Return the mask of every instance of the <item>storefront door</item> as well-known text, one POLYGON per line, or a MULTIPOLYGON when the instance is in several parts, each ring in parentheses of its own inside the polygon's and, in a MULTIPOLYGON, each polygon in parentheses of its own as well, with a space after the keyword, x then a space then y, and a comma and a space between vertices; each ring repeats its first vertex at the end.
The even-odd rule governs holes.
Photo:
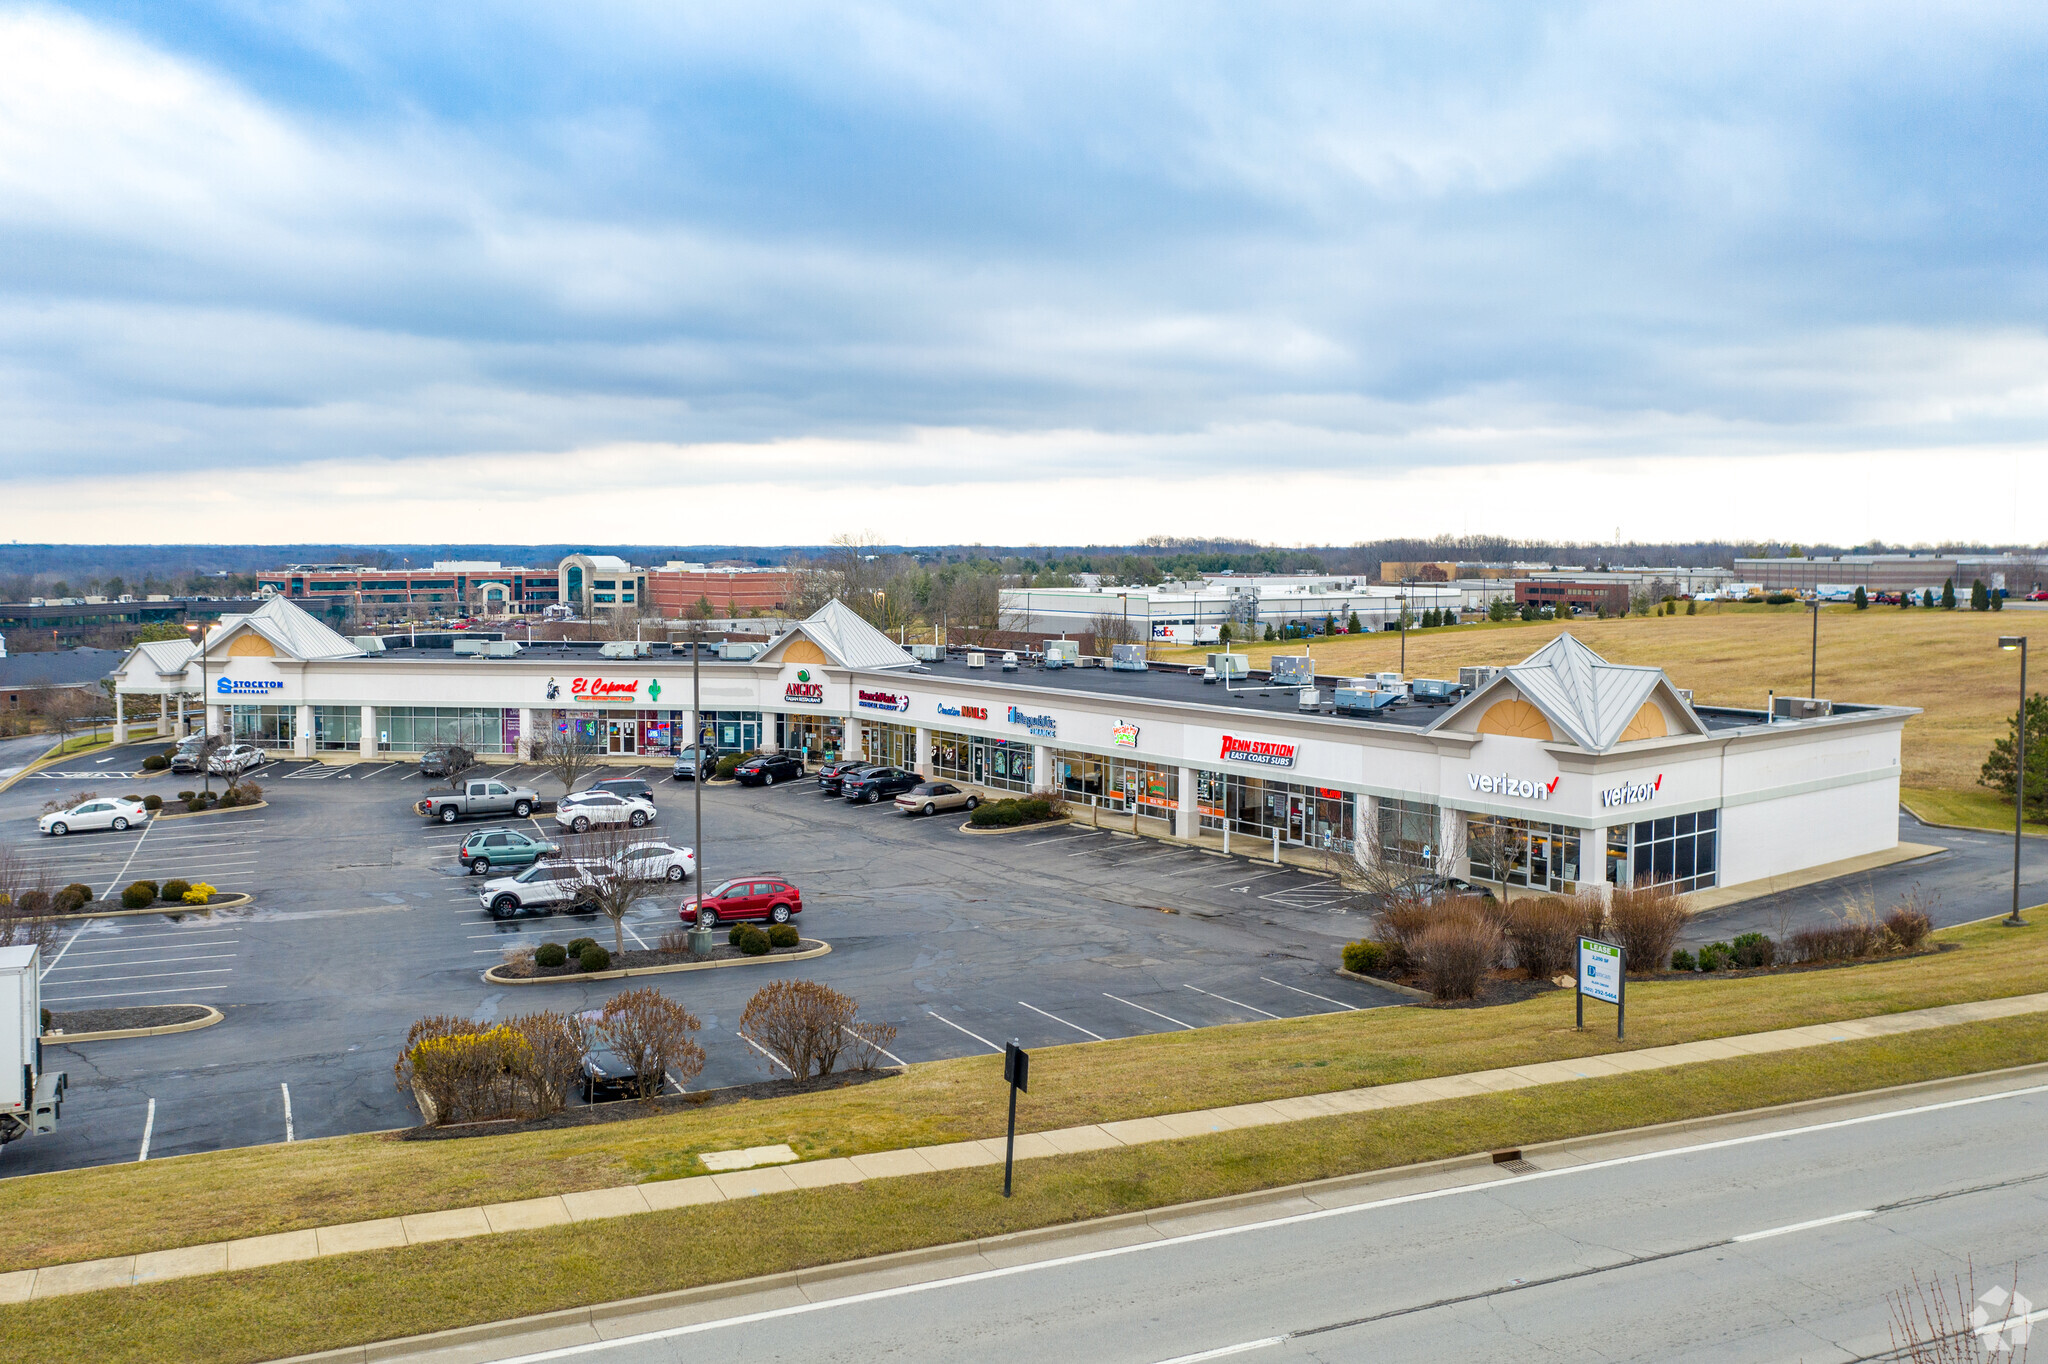
POLYGON ((1289 844, 1300 845, 1306 842, 1307 826, 1310 802, 1309 798, 1297 795, 1289 795, 1288 803, 1286 840, 1289 844))
POLYGON ((607 720, 607 752, 616 755, 633 755, 637 750, 638 720, 607 720))

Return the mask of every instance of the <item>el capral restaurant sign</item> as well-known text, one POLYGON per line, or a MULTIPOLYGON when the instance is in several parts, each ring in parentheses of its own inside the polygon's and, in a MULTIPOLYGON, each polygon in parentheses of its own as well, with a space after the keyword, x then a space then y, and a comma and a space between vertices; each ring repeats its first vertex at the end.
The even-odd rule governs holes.
POLYGON ((1225 734, 1222 738, 1220 754, 1221 760, 1276 767, 1291 768, 1295 763, 1296 745, 1289 743, 1243 739, 1225 734))

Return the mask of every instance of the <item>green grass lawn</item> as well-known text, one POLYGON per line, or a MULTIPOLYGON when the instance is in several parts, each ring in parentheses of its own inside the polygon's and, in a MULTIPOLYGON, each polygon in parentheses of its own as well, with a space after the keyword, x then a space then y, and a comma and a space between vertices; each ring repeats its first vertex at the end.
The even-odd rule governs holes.
MULTIPOLYGON (((1453 1156, 2048 1060, 2048 1016, 2031 1016, 1831 1045, 1822 1064, 1814 1052, 1780 1053, 1219 1134, 1168 1143, 1031 1161, 1019 1166, 1016 1198, 1004 1200, 992 1168, 904 1177, 533 1231, 344 1256, 0 1308, 0 1334, 17 1364, 148 1364, 167 1359, 203 1359, 234 1364, 714 1283, 1453 1156)), ((12 1226, 34 1225, 17 1211, 12 1226)))
MULTIPOLYGON (((2010 833, 2013 827, 2013 809, 2010 801, 1987 790, 1960 790, 1918 787, 1901 787, 1901 803, 1918 818, 1932 823, 1963 826, 2010 833)), ((2048 822, 2029 817, 2026 831, 2033 834, 2048 834, 2048 822)))
MULTIPOLYGON (((806 1160, 1000 1135, 1005 1119, 999 1057, 985 1056, 916 1065, 902 1075, 848 1089, 754 1101, 597 1126, 450 1141, 409 1142, 368 1134, 22 1177, 4 1184, 12 1234, 0 1243, 0 1271, 330 1224, 700 1174, 699 1152, 787 1142, 806 1160)), ((1558 991, 1516 1005, 1462 1010, 1395 1008, 1172 1033, 1039 1051, 1021 1124, 1036 1130, 1346 1089, 1626 1049, 1598 1030, 1574 1031, 1572 994, 1558 991)), ((2026 993, 2048 984, 2048 935, 1979 923, 1936 935, 1956 950, 1847 968, 1743 979, 1644 980, 1631 985, 1629 1049, 2026 993)))

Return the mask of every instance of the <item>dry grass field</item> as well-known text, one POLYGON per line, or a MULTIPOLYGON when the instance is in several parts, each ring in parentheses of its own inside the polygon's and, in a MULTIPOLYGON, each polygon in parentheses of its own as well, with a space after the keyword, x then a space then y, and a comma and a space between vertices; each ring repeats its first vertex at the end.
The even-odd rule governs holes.
MULTIPOLYGON (((2048 644, 2048 619, 2031 612, 1974 612, 1829 605, 1819 620, 1818 695, 1834 700, 1911 705, 1924 711, 1905 727, 1903 775, 1906 786, 1980 792, 1976 775, 1993 740, 2004 734, 2017 698, 2017 661, 1994 643, 2001 633, 2039 633, 2048 644)), ((1662 665, 1677 686, 1691 688, 1700 703, 1763 708, 1769 693, 1807 695, 1813 621, 1804 607, 1701 604, 1699 615, 1467 626, 1408 632, 1406 672, 1411 676, 1455 678, 1458 665, 1497 665, 1521 660, 1559 632, 1570 633, 1613 662, 1662 665)), ((1309 641, 1320 675, 1347 675, 1400 667, 1401 639, 1392 633, 1309 641)), ((1304 641, 1244 646, 1253 657, 1301 652, 1304 641)), ((1163 661, 1200 661, 1203 650, 1162 651, 1163 661)))

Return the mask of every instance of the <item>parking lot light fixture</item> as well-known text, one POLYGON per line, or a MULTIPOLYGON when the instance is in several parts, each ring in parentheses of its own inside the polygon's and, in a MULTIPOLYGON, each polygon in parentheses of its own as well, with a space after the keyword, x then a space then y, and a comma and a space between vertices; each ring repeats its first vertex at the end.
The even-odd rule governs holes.
POLYGON ((2026 709, 2027 636, 2001 636, 1997 643, 2002 650, 2019 652, 2019 705, 2016 722, 2014 799, 2015 813, 2015 831, 2010 914, 2004 923, 2008 926, 2024 926, 2024 921, 2020 915, 2021 883, 2021 862, 2025 789, 2026 725, 2026 709))

